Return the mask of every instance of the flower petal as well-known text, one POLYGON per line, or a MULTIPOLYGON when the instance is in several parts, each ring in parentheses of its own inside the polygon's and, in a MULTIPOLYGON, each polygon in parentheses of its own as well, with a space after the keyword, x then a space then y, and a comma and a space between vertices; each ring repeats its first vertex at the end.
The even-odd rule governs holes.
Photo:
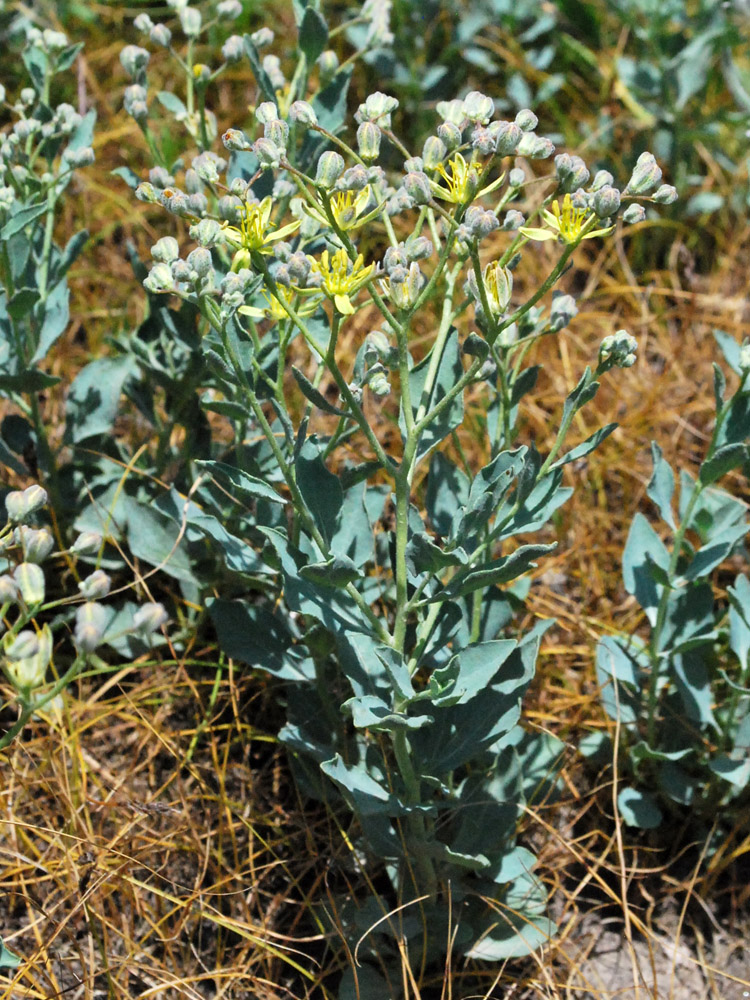
POLYGON ((334 296, 334 303, 337 310, 344 315, 352 315, 355 311, 348 295, 342 294, 338 294, 334 296))
POLYGON ((605 236, 611 233, 615 228, 614 224, 613 226, 602 229, 595 230, 583 236, 583 239, 589 239, 601 236, 605 236))
POLYGON ((531 227, 521 227, 518 231, 529 239, 540 241, 556 240, 558 234, 548 229, 535 228, 531 227))

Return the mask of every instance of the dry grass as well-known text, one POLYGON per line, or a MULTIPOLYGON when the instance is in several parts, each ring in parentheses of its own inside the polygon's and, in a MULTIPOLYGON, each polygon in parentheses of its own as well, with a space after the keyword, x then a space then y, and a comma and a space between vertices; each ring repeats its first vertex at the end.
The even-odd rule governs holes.
MULTIPOLYGON (((0 759, 0 935, 25 961, 0 978, 0 998, 227 998, 328 997, 347 958, 321 913, 335 913, 335 888, 360 892, 363 883, 345 831, 323 809, 299 801, 275 733, 282 718, 265 679, 220 660, 210 646, 180 658, 138 662, 69 690, 60 710, 36 721, 0 759)), ((565 470, 576 491, 556 527, 559 552, 545 562, 530 595, 530 614, 558 619, 543 648, 538 674, 525 706, 528 722, 552 731, 570 747, 562 800, 528 815, 524 834, 540 854, 540 871, 551 886, 561 934, 540 959, 500 969, 456 968, 426 984, 413 983, 404 958, 405 995, 416 998, 479 996, 572 1000, 592 996, 668 1000, 740 1000, 750 977, 740 949, 749 924, 748 832, 737 829, 710 859, 685 829, 677 851, 621 827, 616 811, 616 773, 586 773, 574 753, 584 731, 611 726, 599 709, 592 665, 593 644, 602 633, 640 628, 639 610, 620 585, 620 555, 632 514, 643 505, 650 471, 649 441, 657 439, 667 459, 691 471, 699 460, 712 420, 711 362, 717 354, 710 331, 717 326, 738 337, 747 330, 746 277, 750 253, 750 226, 738 219, 729 227, 697 235, 692 225, 647 223, 599 248, 580 250, 563 286, 581 291, 579 315, 565 335, 542 341, 533 360, 545 363, 539 394, 525 412, 522 438, 547 448, 562 400, 607 333, 624 326, 639 338, 639 364, 612 376, 574 428, 580 439, 610 419, 621 426, 586 462, 565 470), (633 271, 653 243, 669 248, 658 269, 633 271), (601 944, 608 939, 627 967, 613 971, 601 944)), ((144 252, 161 233, 152 209, 138 204, 107 170, 127 162, 141 173, 146 159, 138 130, 120 109, 118 5, 101 5, 79 71, 79 94, 99 109, 98 164, 84 173, 59 225, 61 235, 87 225, 93 244, 71 275, 74 321, 51 367, 66 379, 118 329, 136 323, 144 309, 123 250, 130 239, 144 252)), ((234 125, 246 83, 239 72, 220 92, 218 112, 234 125)), ((47 398, 47 417, 53 426, 64 397, 62 389, 47 398)), ((471 404, 460 444, 476 451, 471 404)), ((713 184, 722 174, 705 153, 713 184)), ((544 247, 534 264, 546 273, 544 247)), ((738 493, 748 498, 747 484, 735 481, 738 493)), ((361 332, 350 333, 352 351, 361 332)))

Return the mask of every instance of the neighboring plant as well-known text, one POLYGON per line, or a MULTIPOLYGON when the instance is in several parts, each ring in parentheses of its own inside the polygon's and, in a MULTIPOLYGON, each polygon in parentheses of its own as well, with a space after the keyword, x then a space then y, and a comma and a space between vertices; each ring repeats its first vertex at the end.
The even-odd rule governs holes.
MULTIPOLYGON (((650 629, 647 637, 614 634, 600 641, 597 652, 597 669, 605 712, 619 723, 621 786, 617 806, 628 825, 655 828, 669 815, 684 816, 688 809, 692 824, 734 823, 746 813, 750 788, 750 579, 741 571, 718 600, 711 580, 730 556, 739 555, 747 562, 747 504, 719 487, 716 483, 731 470, 750 468, 750 345, 740 347, 729 335, 716 332, 727 363, 740 380, 735 392, 725 399, 726 379, 715 364, 716 418, 712 437, 696 479, 681 471, 677 512, 674 508, 675 475, 655 441, 652 445, 654 469, 647 490, 673 540, 667 546, 642 513, 635 514, 623 555, 623 583, 643 609, 650 629)), ((601 740, 588 738, 587 750, 601 749, 601 740)))
MULTIPOLYGON (((405 938, 416 965, 444 954, 457 915, 456 950, 494 961, 529 953, 553 933, 531 852, 517 843, 518 816, 553 790, 561 743, 518 724, 546 621, 520 634, 514 620, 529 586, 528 572, 555 544, 521 539, 543 532, 572 490, 562 485, 564 465, 587 455, 615 428, 611 423, 570 449, 566 441, 574 416, 595 395, 604 372, 634 363, 636 342, 623 330, 604 338, 595 370, 587 367, 563 404, 556 440, 547 456, 519 440, 520 407, 535 385, 540 366, 524 364, 536 341, 559 333, 577 313, 573 296, 552 292, 580 244, 645 217, 640 200, 663 204, 676 198, 650 153, 643 155, 623 192, 603 170, 592 179, 579 156, 559 155, 535 205, 529 205, 530 160, 545 160, 555 149, 526 108, 512 120, 494 120, 494 100, 478 92, 438 104, 439 125, 416 156, 391 128, 399 101, 378 91, 359 104, 354 145, 344 137, 350 68, 327 57, 330 32, 318 4, 296 4, 297 62, 287 77, 280 58, 257 53, 274 35, 262 30, 237 42, 255 77, 259 98, 248 132, 229 127, 222 136, 228 157, 206 147, 214 122, 201 100, 186 119, 200 150, 177 185, 180 164, 157 167, 136 194, 187 221, 195 248, 184 255, 176 238, 165 235, 152 249, 154 263, 144 283, 150 294, 180 297, 181 310, 155 309, 149 320, 149 341, 186 358, 194 375, 184 396, 225 421, 221 436, 206 436, 182 453, 177 482, 194 481, 157 498, 155 509, 185 535, 201 600, 205 601, 225 653, 284 680, 288 722, 280 735, 293 752, 301 788, 330 802, 347 803, 360 825, 355 858, 382 888, 356 913, 348 906, 340 914, 344 933, 356 938, 399 903, 409 904, 366 938, 368 952, 389 975, 399 963, 394 935, 405 938), (536 241, 553 243, 557 251, 544 281, 522 296, 513 277, 536 241), (457 436, 468 405, 482 430, 481 460, 465 459, 457 436), (389 176, 377 162, 385 149, 403 168, 389 176), (353 336, 360 341, 355 355, 341 349, 353 336)), ((147 105, 147 51, 128 49, 122 58, 147 105)), ((174 2, 191 53, 202 22, 197 8, 174 2)), ((202 79, 206 64, 179 57, 186 72, 202 79)), ((154 38, 164 27, 142 23, 154 38)))
POLYGON ((16 721, 0 736, 0 750, 6 748, 34 715, 48 706, 86 669, 101 670, 107 667, 95 651, 105 642, 122 654, 148 650, 152 634, 167 621, 166 612, 160 604, 125 605, 118 611, 101 603, 109 594, 112 581, 104 571, 97 569, 80 579, 76 595, 50 599, 47 594, 44 564, 59 567, 64 559, 77 575, 78 559, 97 556, 103 546, 102 536, 91 533, 81 534, 67 552, 56 552, 54 539, 48 528, 33 526, 39 513, 47 504, 47 494, 36 483, 23 491, 10 491, 4 499, 8 520, 0 532, 0 617, 5 625, 0 643, 0 667, 13 688, 18 709, 16 721), (74 655, 55 647, 58 636, 73 631, 74 655), (52 666, 54 680, 48 684, 47 675, 52 666))

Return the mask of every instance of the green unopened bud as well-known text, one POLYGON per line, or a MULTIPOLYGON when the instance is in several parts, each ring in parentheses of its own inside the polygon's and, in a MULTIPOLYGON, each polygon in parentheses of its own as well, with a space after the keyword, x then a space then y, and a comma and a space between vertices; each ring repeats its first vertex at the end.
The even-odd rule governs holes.
POLYGON ((488 131, 495 141, 495 146, 497 154, 501 156, 511 155, 515 152, 523 136, 523 131, 516 123, 508 121, 497 121, 489 124, 488 131))
POLYGON ((142 182, 137 187, 135 191, 135 196, 138 201, 154 204, 160 202, 159 193, 153 184, 149 182, 142 182))
POLYGON ((8 660, 16 660, 23 659, 35 656, 39 650, 39 641, 36 633, 30 630, 23 630, 13 637, 9 634, 4 638, 7 640, 4 644, 4 654, 8 660))
POLYGON ((640 223, 646 219, 646 211, 642 205, 634 203, 632 204, 623 212, 622 217, 623 222, 629 225, 640 223))
POLYGON ((524 132, 522 137, 515 151, 518 155, 533 159, 543 159, 551 156, 555 149, 554 145, 549 139, 539 136, 532 132, 524 132))
POLYGON ((388 129, 391 124, 391 113, 398 108, 399 103, 396 98, 381 92, 375 92, 367 97, 364 103, 359 106, 356 117, 358 121, 368 121, 375 122, 388 129))
POLYGON ((15 529, 15 537, 17 544, 21 545, 25 561, 33 563, 42 563, 50 554, 54 547, 54 540, 51 534, 46 528, 34 529, 22 524, 19 528, 15 529))
POLYGON ((671 204, 678 200, 679 195, 676 188, 671 185, 663 184, 655 191, 652 197, 655 202, 661 204, 671 204))
POLYGON ((284 151, 286 150, 289 134, 289 126, 285 120, 275 118, 270 121, 266 122, 264 126, 264 137, 274 143, 275 146, 284 151))
POLYGON ((423 145, 422 158, 425 170, 430 171, 435 170, 443 161, 447 153, 447 149, 442 140, 436 136, 429 136, 423 145))
POLYGON ((36 636, 37 644, 37 650, 33 655, 20 659, 12 659, 6 658, 5 668, 13 683, 20 691, 28 691, 39 686, 44 683, 47 668, 51 659, 53 643, 51 630, 46 624, 36 636))
POLYGON ((595 175, 591 186, 591 190, 595 192, 606 186, 612 186, 614 183, 613 175, 607 170, 599 170, 595 175))
POLYGON ((222 142, 225 148, 231 151, 246 151, 252 149, 252 144, 245 135, 244 132, 238 129, 230 128, 225 131, 222 135, 222 142))
POLYGON ((381 132, 379 127, 374 123, 369 121, 365 121, 360 124, 357 131, 357 142, 360 155, 365 161, 373 161, 377 159, 380 150, 381 132))
POLYGON ((379 398, 383 398, 389 394, 391 390, 386 374, 382 371, 376 371, 368 381, 369 388, 374 395, 379 398))
POLYGON ((22 491, 12 491, 6 495, 5 500, 6 511, 8 519, 11 523, 19 523, 24 522, 36 511, 47 504, 48 497, 46 491, 40 486, 35 484, 22 491))
POLYGON ((103 541, 101 533, 91 531, 83 531, 77 538, 69 550, 71 554, 78 555, 91 555, 97 553, 101 546, 103 541))
POLYGON ((457 126, 461 131, 469 124, 464 111, 464 102, 458 98, 450 101, 441 101, 437 103, 436 108, 437 114, 442 118, 444 122, 450 122, 457 126))
POLYGON ((94 602, 88 602, 77 608, 74 638, 77 648, 83 652, 90 653, 98 646, 102 639, 106 630, 109 616, 104 606, 94 602))
POLYGON ((577 314, 578 310, 575 300, 570 294, 553 293, 553 299, 550 314, 550 325, 553 331, 558 331, 568 325, 577 314))
POLYGON ((331 189, 343 172, 345 167, 345 162, 342 156, 338 153, 334 151, 326 151, 320 157, 318 161, 315 181, 316 185, 325 189, 331 189))
POLYGON ((429 204, 432 200, 432 191, 427 174, 421 171, 413 171, 406 174, 404 178, 403 187, 416 205, 424 205, 429 204))
POLYGON ((255 111, 255 116, 258 122, 264 125, 273 120, 278 119, 279 115, 277 107, 275 103, 271 101, 267 101, 260 104, 255 111))
POLYGON ((13 579, 23 600, 28 607, 41 603, 45 596, 45 581, 44 574, 40 566, 34 563, 24 562, 16 567, 13 572, 13 579))
POLYGON ((96 570, 82 581, 78 584, 81 594, 88 600, 94 600, 103 598, 107 596, 111 588, 111 581, 109 575, 102 570, 96 570))
POLYGON ((437 136, 444 144, 447 150, 451 151, 455 149, 461 144, 462 138, 462 132, 460 128, 452 122, 442 122, 437 128, 437 136))
POLYGON ((626 194, 645 194, 656 188, 662 178, 662 172, 652 153, 646 151, 639 156, 629 182, 625 190, 626 194))
POLYGON ((615 215, 619 211, 621 200, 621 196, 619 190, 612 186, 607 185, 600 188, 594 195, 593 203, 594 211, 599 218, 608 218, 615 215))
POLYGON ((0 576, 0 604, 14 604, 18 596, 18 589, 15 582, 9 574, 4 574, 0 576))
POLYGON ((314 126, 318 123, 316 112, 310 103, 302 100, 294 101, 289 110, 289 116, 290 120, 305 127, 314 126))
POLYGON ((472 122, 480 124, 487 124, 494 113, 494 103, 491 97, 485 95, 478 91, 472 91, 464 98, 463 105, 463 110, 466 117, 472 122))
POLYGON ((150 59, 150 53, 145 49, 141 47, 133 45, 128 45, 120 52, 120 61, 127 74, 131 77, 137 79, 143 75, 150 59))
POLYGON ((151 252, 152 258, 156 261, 170 264, 179 258, 179 246, 178 241, 173 237, 168 236, 160 238, 152 248, 151 252))
POLYGON ((604 338, 599 349, 599 364, 606 369, 614 367, 631 367, 636 361, 637 342, 626 330, 618 330, 615 334, 604 338))
POLYGON ((267 169, 275 168, 279 166, 284 152, 281 148, 277 147, 275 143, 264 137, 257 139, 253 146, 253 150, 262 168, 267 169))
POLYGON ((134 630, 143 635, 147 635, 162 627, 168 621, 168 615, 162 604, 154 602, 150 602, 143 605, 134 613, 132 621, 134 630))
POLYGON ((185 7, 179 11, 179 16, 183 32, 189 38, 195 38, 200 34, 202 21, 201 11, 194 7, 185 7))
POLYGON ((521 109, 515 117, 515 124, 524 132, 531 132, 538 126, 538 117, 529 109, 521 109))
POLYGON ((321 82, 325 83, 331 80, 336 73, 339 67, 339 58, 335 51, 329 49, 322 52, 317 61, 321 77, 321 82))
POLYGON ((217 220, 211 219, 202 219, 201 221, 191 226, 189 231, 192 238, 202 246, 209 248, 221 242, 223 230, 221 225, 217 220))

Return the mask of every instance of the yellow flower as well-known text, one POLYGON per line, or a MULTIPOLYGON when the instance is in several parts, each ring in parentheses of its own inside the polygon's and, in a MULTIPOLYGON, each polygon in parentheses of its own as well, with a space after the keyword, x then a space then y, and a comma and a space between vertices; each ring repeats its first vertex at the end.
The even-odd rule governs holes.
POLYGON ((439 164, 436 172, 445 180, 445 186, 431 179, 430 184, 436 195, 442 199, 457 204, 467 202, 496 189, 503 182, 504 174, 481 190, 477 190, 480 176, 480 170, 474 162, 467 162, 460 153, 456 153, 449 163, 450 173, 444 164, 439 164))
POLYGON ((575 245, 583 239, 589 239, 606 235, 613 231, 614 226, 585 232, 586 227, 593 217, 593 213, 587 208, 575 208, 570 194, 566 194, 563 199, 561 210, 559 200, 552 203, 552 212, 543 209, 542 214, 546 223, 551 228, 547 229, 528 227, 521 227, 519 232, 530 239, 541 241, 556 239, 568 245, 575 245))
MULTIPOLYGON (((338 192, 330 200, 330 208, 338 228, 343 231, 347 231, 368 221, 374 213, 370 213, 366 217, 362 217, 370 198, 371 190, 369 184, 359 192, 349 191, 338 192)), ((329 218, 323 207, 302 203, 301 211, 322 225, 327 227, 331 225, 329 218)))
POLYGON ((337 310, 344 315, 351 315, 355 311, 349 297, 357 293, 370 279, 375 269, 375 264, 364 266, 364 259, 361 254, 351 263, 345 250, 341 248, 330 257, 328 250, 323 251, 319 261, 312 257, 308 257, 312 265, 312 271, 321 275, 322 281, 321 287, 327 296, 332 299, 337 310))
POLYGON ((239 307, 238 312, 254 319, 270 319, 277 322, 289 319, 289 314, 284 307, 284 303, 292 307, 299 317, 308 316, 315 312, 319 304, 320 299, 312 300, 306 303, 294 303, 296 293, 288 291, 277 284, 278 296, 274 295, 265 289, 262 294, 268 303, 267 307, 261 308, 246 305, 239 307))
POLYGON ((225 224, 223 231, 227 242, 238 250, 232 266, 235 270, 243 266, 249 266, 251 253, 272 254, 273 244, 296 230, 301 223, 297 220, 279 229, 274 229, 274 224, 269 221, 272 208, 272 200, 270 196, 257 203, 247 202, 240 211, 241 219, 239 228, 225 224))

